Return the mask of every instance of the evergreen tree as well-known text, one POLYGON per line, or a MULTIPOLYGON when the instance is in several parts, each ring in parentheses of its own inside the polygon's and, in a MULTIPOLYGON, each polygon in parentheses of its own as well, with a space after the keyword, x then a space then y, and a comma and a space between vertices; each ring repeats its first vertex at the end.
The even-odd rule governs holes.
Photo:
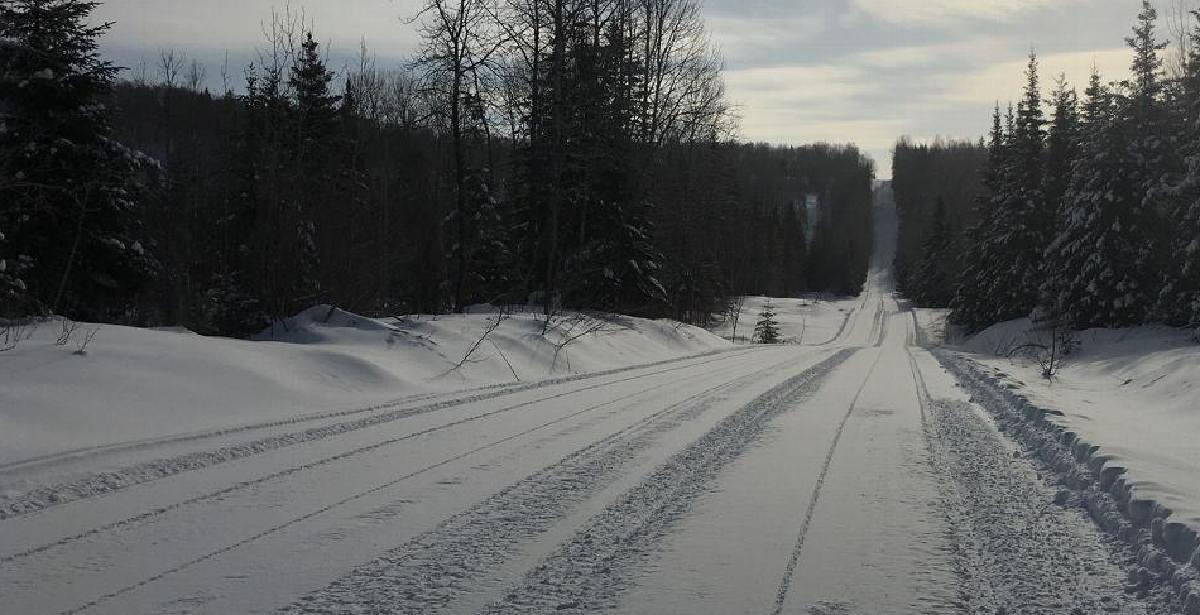
MULTIPOLYGON (((549 266, 567 304, 621 311, 643 311, 666 304, 666 291, 659 279, 661 256, 653 239, 650 220, 654 204, 647 197, 647 152, 635 141, 632 100, 636 77, 626 23, 619 18, 605 25, 600 15, 588 14, 598 6, 579 9, 575 22, 556 30, 544 65, 551 72, 543 86, 543 97, 556 103, 541 110, 539 133, 532 134, 526 178, 523 190, 534 205, 527 213, 536 217, 522 230, 538 234, 526 245, 548 244, 538 256, 555 260, 549 266)), ((529 270, 543 272, 546 264, 537 264, 529 270)))
POLYGON ((977 211, 978 223, 966 232, 968 247, 964 255, 965 265, 952 302, 950 320, 969 333, 974 333, 993 323, 990 293, 994 262, 990 257, 997 222, 996 209, 993 205, 1003 189, 1006 157, 1006 138, 998 103, 994 108, 992 125, 988 146, 988 158, 983 171, 983 192, 978 199, 977 211))
MULTIPOLYGON (((1080 141, 1083 131, 1082 121, 1077 97, 1073 89, 1069 88, 1064 77, 1060 76, 1051 100, 1054 107, 1054 118, 1047 138, 1047 157, 1044 190, 1047 205, 1054 213, 1054 235, 1044 248, 1040 282, 1037 288, 1039 295, 1039 305, 1044 313, 1055 316, 1057 311, 1049 305, 1054 301, 1046 295, 1062 274, 1060 258, 1056 245, 1066 227, 1071 215, 1071 203, 1068 196, 1071 185, 1072 168, 1080 154, 1080 141)), ((1098 117, 1097 98, 1100 86, 1098 75, 1094 75, 1092 85, 1089 89, 1091 109, 1090 114, 1098 117)))
POLYGON ((1011 103, 1001 125, 998 108, 994 114, 992 135, 984 181, 987 197, 979 216, 980 222, 969 234, 971 244, 967 257, 967 265, 953 305, 952 320, 972 333, 995 323, 1023 316, 1029 313, 1030 291, 1023 286, 1031 260, 1027 254, 1032 244, 1031 211, 1031 193, 1024 183, 1022 151, 1030 147, 1022 141, 1029 136, 1011 103))
POLYGON ((274 261, 269 234, 264 231, 276 208, 268 205, 267 195, 272 194, 280 166, 274 157, 280 148, 272 146, 272 131, 267 110, 281 105, 269 73, 264 82, 255 63, 246 68, 246 94, 236 101, 237 127, 226 152, 233 189, 224 204, 225 214, 215 219, 216 235, 222 238, 212 255, 218 261, 211 279, 207 281, 201 310, 203 323, 198 328, 201 332, 240 336, 259 332, 272 321, 265 298, 271 296, 272 285, 276 279, 269 264, 274 261))
POLYGON ((1053 240, 1061 226, 1064 215, 1064 201, 1070 182, 1070 173, 1071 165, 1078 155, 1078 146, 1081 129, 1077 96, 1074 89, 1069 86, 1064 77, 1060 75, 1051 99, 1054 110, 1054 116, 1047 136, 1046 161, 1043 188, 1047 211, 1055 217, 1048 227, 1055 231, 1049 239, 1053 240))
POLYGON ((1068 213, 1063 232, 1047 249, 1047 266, 1056 270, 1045 286, 1051 316, 1077 328, 1096 326, 1124 326, 1138 323, 1145 314, 1136 274, 1139 255, 1144 247, 1134 232, 1138 226, 1135 221, 1142 199, 1130 154, 1132 150, 1129 125, 1121 116, 1122 106, 1114 102, 1112 94, 1102 86, 1098 74, 1093 74, 1087 93, 1088 100, 1085 106, 1085 138, 1081 141, 1080 156, 1072 167, 1072 183, 1067 195, 1068 213))
POLYGON ((7 238, 0 228, 0 318, 9 318, 21 316, 32 311, 24 277, 30 266, 31 257, 24 255, 15 255, 7 245, 7 238))
POLYGON ((1036 212, 1040 205, 1044 165, 1044 156, 1046 144, 1046 122, 1043 110, 1037 56, 1032 52, 1029 57, 1026 72, 1026 82, 1023 99, 1018 106, 1015 137, 1015 163, 1018 167, 1017 174, 1019 183, 1029 202, 1025 205, 1036 212))
POLYGON ((806 217, 806 211, 801 203, 786 203, 783 209, 781 223, 778 228, 783 235, 782 241, 783 247, 783 261, 780 266, 783 282, 783 296, 791 297, 798 296, 806 287, 806 282, 804 274, 807 248, 805 223, 806 217))
POLYGON ((296 234, 292 257, 292 287, 288 293, 293 305, 284 309, 283 317, 315 300, 328 298, 322 292, 320 279, 331 279, 332 275, 321 275, 322 257, 333 251, 331 243, 339 241, 335 230, 346 217, 346 209, 333 207, 333 203, 341 201, 344 184, 338 171, 345 163, 337 156, 345 151, 337 144, 338 103, 341 98, 329 90, 334 74, 327 69, 311 30, 306 35, 299 52, 290 70, 289 85, 294 95, 291 120, 292 138, 289 169, 291 190, 286 214, 296 234), (328 231, 322 235, 318 231, 322 228, 328 231))
POLYGON ((939 196, 934 212, 933 220, 922 247, 923 256, 913 276, 912 287, 912 299, 917 305, 927 307, 948 307, 953 299, 958 278, 953 235, 948 223, 945 201, 939 196))
POLYGON ((776 314, 768 301, 759 314, 759 318, 755 327, 755 335, 760 344, 778 344, 781 340, 779 326, 776 320, 776 314))
POLYGON ((1167 269, 1170 232, 1166 224, 1172 198, 1170 186, 1177 182, 1182 172, 1182 162, 1173 132, 1169 124, 1165 77, 1160 53, 1168 44, 1157 40, 1155 33, 1157 14, 1149 0, 1144 0, 1133 35, 1125 40, 1135 54, 1130 68, 1133 76, 1121 121, 1129 123, 1130 147, 1130 162, 1138 201, 1125 223, 1124 232, 1139 244, 1139 249, 1130 256, 1134 259, 1128 264, 1125 303, 1133 303, 1128 309, 1137 313, 1128 315, 1139 323, 1149 320, 1164 281, 1163 272, 1167 269))
POLYGON ((1192 46, 1176 91, 1175 115, 1171 132, 1178 136, 1183 163, 1182 175, 1164 191, 1169 204, 1170 236, 1169 244, 1171 257, 1164 268, 1163 282, 1153 313, 1154 319, 1171 325, 1200 327, 1200 13, 1193 12, 1193 25, 1190 35, 1192 46))
POLYGON ((257 332, 272 322, 293 315, 299 303, 295 299, 303 262, 298 248, 299 226, 291 181, 295 174, 290 164, 293 156, 292 101, 284 94, 286 66, 278 59, 270 59, 261 66, 250 65, 247 70, 247 90, 242 99, 242 124, 235 147, 235 177, 239 185, 229 222, 239 267, 222 281, 221 297, 229 306, 218 306, 215 311, 225 314, 222 327, 229 333, 246 334, 257 332))
MULTIPOLYGON (((460 196, 456 179, 455 207, 445 217, 447 236, 456 238, 449 247, 447 258, 450 268, 450 279, 454 289, 455 310, 476 302, 493 302, 510 296, 519 280, 516 260, 512 246, 511 221, 496 195, 492 181, 495 176, 494 170, 486 165, 482 166, 464 152, 464 174, 460 196), (466 217, 460 224, 459 215, 466 217)), ((459 136, 462 140, 462 147, 480 143, 486 145, 490 165, 492 142, 484 100, 476 93, 467 95, 461 103, 463 114, 459 136)))
POLYGON ((111 110, 104 104, 118 69, 98 57, 97 45, 108 25, 88 26, 88 17, 98 4, 79 0, 10 0, 0 4, 0 52, 0 165, 0 226, 8 244, 5 266, 20 274, 9 283, 9 289, 23 287, 28 300, 20 311, 52 311, 86 319, 128 319, 135 296, 158 270, 141 226, 148 180, 155 176, 156 163, 111 139, 111 110))
POLYGON ((1028 315, 1036 304, 1038 287, 1041 281, 1041 257, 1046 245, 1053 239, 1055 215, 1048 206, 1043 191, 1043 178, 1045 143, 1045 121, 1042 109, 1036 55, 1031 53, 1026 74, 1027 80, 1023 99, 1018 106, 1014 124, 1009 130, 1009 148, 1000 196, 992 205, 996 208, 993 231, 997 235, 990 258, 995 262, 992 289, 993 312, 989 320, 999 322, 1028 315))

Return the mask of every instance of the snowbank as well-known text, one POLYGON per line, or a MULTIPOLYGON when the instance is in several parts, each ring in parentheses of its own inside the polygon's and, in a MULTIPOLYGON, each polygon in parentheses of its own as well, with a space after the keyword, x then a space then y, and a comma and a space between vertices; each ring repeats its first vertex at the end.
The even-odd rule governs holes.
POLYGON ((919 345, 928 346, 940 346, 947 342, 949 331, 949 309, 935 308, 911 308, 915 321, 919 345))
POLYGON ((1200 541, 1194 528, 1172 516, 1172 511, 1154 500, 1145 498, 1125 476, 1126 468, 1116 464, 1098 447, 1054 420, 1061 414, 1058 410, 1040 407, 993 369, 943 350, 934 350, 934 354, 945 368, 995 420, 997 426, 1043 462, 1060 488, 1052 501, 1059 506, 1082 508, 1105 531, 1125 545, 1134 556, 1130 561, 1125 590, 1141 597, 1166 591, 1186 615, 1200 615, 1200 541))
POLYGON ((994 356, 1031 338, 1028 319, 998 324, 965 342, 961 349, 975 354, 970 357, 990 369, 989 376, 1019 393, 1035 406, 1053 411, 1044 417, 1080 442, 1096 447, 1088 456, 1120 478, 1119 482, 1132 491, 1130 498, 1155 503, 1169 511, 1169 522, 1183 524, 1200 534, 1200 346, 1191 340, 1190 332, 1167 328, 1095 329, 1076 334, 1080 344, 1052 381, 1041 378, 1038 364, 994 356))
POLYGON ((204 337, 182 330, 160 330, 101 325, 85 356, 75 355, 76 341, 97 325, 82 324, 66 345, 55 345, 63 329, 58 321, 43 322, 13 350, 0 353, 0 464, 83 448, 291 418, 311 413, 372 406, 407 396, 626 367, 727 348, 730 344, 704 330, 667 321, 567 313, 555 318, 545 336, 540 315, 528 313, 509 315, 497 326, 495 313, 372 319, 318 305, 249 340, 204 337), (455 368, 488 328, 495 328, 459 368, 455 368))
MULTIPOLYGON (((746 296, 736 328, 736 343, 747 343, 753 340, 755 326, 764 307, 769 303, 775 312, 784 343, 815 345, 827 343, 833 340, 845 325, 847 318, 859 302, 859 298, 836 298, 814 295, 803 298, 775 298, 756 296, 746 296)), ((734 340, 734 324, 727 320, 712 329, 713 333, 727 340, 734 340)))

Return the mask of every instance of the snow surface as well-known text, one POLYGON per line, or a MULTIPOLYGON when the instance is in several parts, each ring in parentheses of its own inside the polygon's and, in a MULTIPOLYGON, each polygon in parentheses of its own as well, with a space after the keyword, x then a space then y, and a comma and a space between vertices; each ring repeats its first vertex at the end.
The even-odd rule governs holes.
POLYGON ((920 308, 914 308, 912 312, 916 323, 919 345, 931 347, 941 346, 947 342, 949 324, 948 321, 950 310, 946 309, 920 308))
POLYGON ((995 356, 1034 338, 1027 318, 992 326, 966 342, 961 349, 974 353, 970 357, 1003 375, 1006 382, 1024 392, 1036 405, 1062 412, 1061 416, 1051 415, 1046 418, 1079 435, 1083 440, 1100 447, 1099 455, 1107 459, 1108 465, 1126 468, 1125 481, 1133 487, 1137 496, 1154 500, 1174 511, 1170 520, 1184 522, 1200 533, 1200 346, 1191 339, 1191 332, 1167 328, 1092 329, 1078 334, 1079 350, 1070 356, 1054 380, 1042 379, 1039 365, 1027 360, 995 356))
POLYGON ((66 346, 55 345, 63 329, 58 321, 43 322, 28 340, 0 355, 0 464, 118 444, 296 418, 320 412, 366 408, 413 396, 497 384, 531 381, 618 368, 727 348, 730 344, 704 330, 672 322, 608 316, 601 320, 570 313, 559 316, 548 335, 542 336, 543 320, 534 312, 509 315, 459 370, 450 371, 496 318, 495 313, 377 320, 318 305, 261 334, 253 341, 201 336, 179 329, 158 330, 82 323, 66 346), (100 327, 85 356, 74 355, 75 341, 96 325, 100 327), (557 343, 592 328, 598 329, 568 344, 555 357, 557 343))
POLYGON ((800 298, 774 298, 758 296, 745 297, 736 326, 736 339, 734 339, 734 323, 729 318, 712 329, 714 333, 725 339, 740 343, 749 343, 753 341, 755 326, 764 307, 769 304, 776 314, 775 320, 778 322, 783 343, 806 345, 820 345, 830 343, 840 334, 859 303, 859 297, 839 298, 815 294, 800 298))

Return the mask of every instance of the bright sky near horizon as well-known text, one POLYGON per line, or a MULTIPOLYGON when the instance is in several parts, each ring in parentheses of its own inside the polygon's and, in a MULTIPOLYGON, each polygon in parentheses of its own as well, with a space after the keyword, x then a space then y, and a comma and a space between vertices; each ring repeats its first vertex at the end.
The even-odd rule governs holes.
MULTIPOLYGON (((1054 75, 1064 73, 1081 90, 1094 63, 1107 80, 1124 79, 1130 58, 1124 43, 1140 7, 1140 0, 706 0, 704 10, 712 36, 726 59, 728 92, 740 115, 742 140, 792 144, 816 142, 855 143, 877 161, 880 177, 890 177, 890 149, 901 134, 921 141, 936 137, 979 138, 989 127, 991 106, 1019 97, 1027 53, 1034 48, 1041 58, 1043 83, 1048 91, 1054 75)), ((152 67, 160 48, 176 48, 206 64, 210 80, 215 80, 227 51, 236 81, 261 40, 261 23, 287 0, 108 0, 98 9, 96 18, 115 22, 103 46, 107 55, 121 65, 135 67, 144 61, 152 67)), ((382 63, 401 62, 414 51, 418 39, 411 18, 420 0, 291 0, 292 9, 302 9, 316 28, 318 38, 329 43, 335 67, 354 52, 363 38, 382 63)), ((1168 0, 1156 0, 1162 13, 1168 0)))

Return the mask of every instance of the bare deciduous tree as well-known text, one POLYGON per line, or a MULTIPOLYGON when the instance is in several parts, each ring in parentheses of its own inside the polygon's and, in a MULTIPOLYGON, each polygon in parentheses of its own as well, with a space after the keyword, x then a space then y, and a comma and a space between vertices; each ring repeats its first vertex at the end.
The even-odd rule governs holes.
POLYGON ((160 83, 170 88, 181 86, 181 75, 187 64, 187 58, 186 54, 173 48, 167 48, 159 50, 158 74, 160 83))
POLYGON ((456 236, 455 249, 456 268, 452 283, 454 309, 461 313, 465 307, 465 285, 468 275, 468 221, 472 214, 467 197, 467 166, 465 141, 466 107, 469 99, 479 97, 477 74, 489 66, 502 45, 502 38, 493 26, 492 13, 482 0, 428 0, 418 17, 423 19, 421 32, 424 43, 417 64, 425 69, 428 86, 437 90, 446 107, 451 138, 455 189, 454 223, 456 236))
POLYGON ((1200 8, 1200 3, 1195 0, 1168 0, 1168 5, 1164 13, 1169 46, 1164 59, 1164 65, 1168 75, 1174 79, 1179 79, 1186 74, 1187 64, 1193 51, 1192 28, 1194 21, 1194 12, 1200 8))

